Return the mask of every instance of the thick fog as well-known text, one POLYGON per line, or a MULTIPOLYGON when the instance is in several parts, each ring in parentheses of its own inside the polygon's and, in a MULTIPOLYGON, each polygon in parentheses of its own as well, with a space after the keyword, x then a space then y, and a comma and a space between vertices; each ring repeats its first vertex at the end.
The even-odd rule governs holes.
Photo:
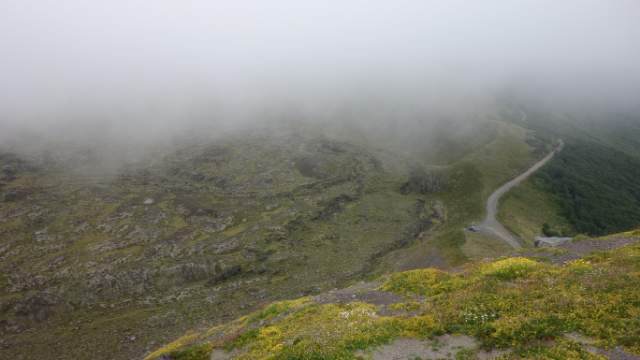
POLYGON ((428 119, 438 117, 470 118, 495 103, 497 94, 510 91, 553 107, 572 109, 629 109, 640 105, 640 2, 634 0, 444 1, 413 0, 379 1, 262 1, 254 0, 220 1, 117 0, 105 1, 63 0, 2 0, 0 4, 0 141, 6 144, 29 135, 34 142, 86 139, 151 139, 203 126, 212 131, 245 127, 269 121, 371 121, 375 126, 408 118, 428 119))

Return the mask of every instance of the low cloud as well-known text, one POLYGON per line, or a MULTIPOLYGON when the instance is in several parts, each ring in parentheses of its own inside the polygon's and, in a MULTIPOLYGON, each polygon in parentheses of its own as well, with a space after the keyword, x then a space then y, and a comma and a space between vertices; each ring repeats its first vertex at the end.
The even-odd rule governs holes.
POLYGON ((5 144, 26 139, 25 132, 37 143, 84 139, 117 139, 121 142, 161 138, 198 127, 216 130, 252 127, 269 121, 358 121, 384 127, 387 123, 427 121, 449 117, 471 119, 483 109, 493 106, 499 94, 507 92, 564 111, 616 109, 637 110, 640 91, 640 3, 631 0, 611 1, 572 0, 560 1, 324 1, 320 2, 282 1, 110 1, 106 2, 27 0, 6 0, 0 6, 0 139, 5 144))

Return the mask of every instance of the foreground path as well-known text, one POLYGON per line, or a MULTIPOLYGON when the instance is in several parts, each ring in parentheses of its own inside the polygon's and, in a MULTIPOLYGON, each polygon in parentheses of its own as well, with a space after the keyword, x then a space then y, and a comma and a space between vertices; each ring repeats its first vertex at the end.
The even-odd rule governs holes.
POLYGON ((562 150, 564 144, 561 139, 558 145, 547 155, 523 173, 503 185, 492 193, 486 203, 486 217, 478 226, 481 232, 500 238, 506 242, 514 248, 521 248, 522 246, 518 238, 506 229, 496 218, 497 214, 499 201, 502 196, 514 187, 526 179, 543 166, 557 153, 562 150))

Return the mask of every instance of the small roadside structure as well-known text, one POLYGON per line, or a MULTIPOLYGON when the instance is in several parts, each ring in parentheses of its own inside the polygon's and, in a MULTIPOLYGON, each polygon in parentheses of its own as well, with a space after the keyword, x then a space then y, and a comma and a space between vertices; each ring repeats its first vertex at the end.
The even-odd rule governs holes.
POLYGON ((570 241, 573 239, 570 237, 550 237, 536 236, 534 240, 534 243, 535 247, 555 247, 570 241))

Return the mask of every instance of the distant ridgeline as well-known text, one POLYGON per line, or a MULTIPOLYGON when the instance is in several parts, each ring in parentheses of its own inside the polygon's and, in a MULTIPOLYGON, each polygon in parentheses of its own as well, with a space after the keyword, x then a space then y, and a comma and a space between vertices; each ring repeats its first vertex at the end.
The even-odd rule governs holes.
POLYGON ((560 207, 564 216, 571 224, 577 232, 592 235, 601 235, 630 229, 640 225, 640 117, 624 117, 612 114, 610 119, 557 119, 538 113, 530 112, 528 125, 542 137, 559 137, 564 139, 566 146, 552 161, 534 176, 532 183, 541 190, 551 194, 553 199, 560 207))

